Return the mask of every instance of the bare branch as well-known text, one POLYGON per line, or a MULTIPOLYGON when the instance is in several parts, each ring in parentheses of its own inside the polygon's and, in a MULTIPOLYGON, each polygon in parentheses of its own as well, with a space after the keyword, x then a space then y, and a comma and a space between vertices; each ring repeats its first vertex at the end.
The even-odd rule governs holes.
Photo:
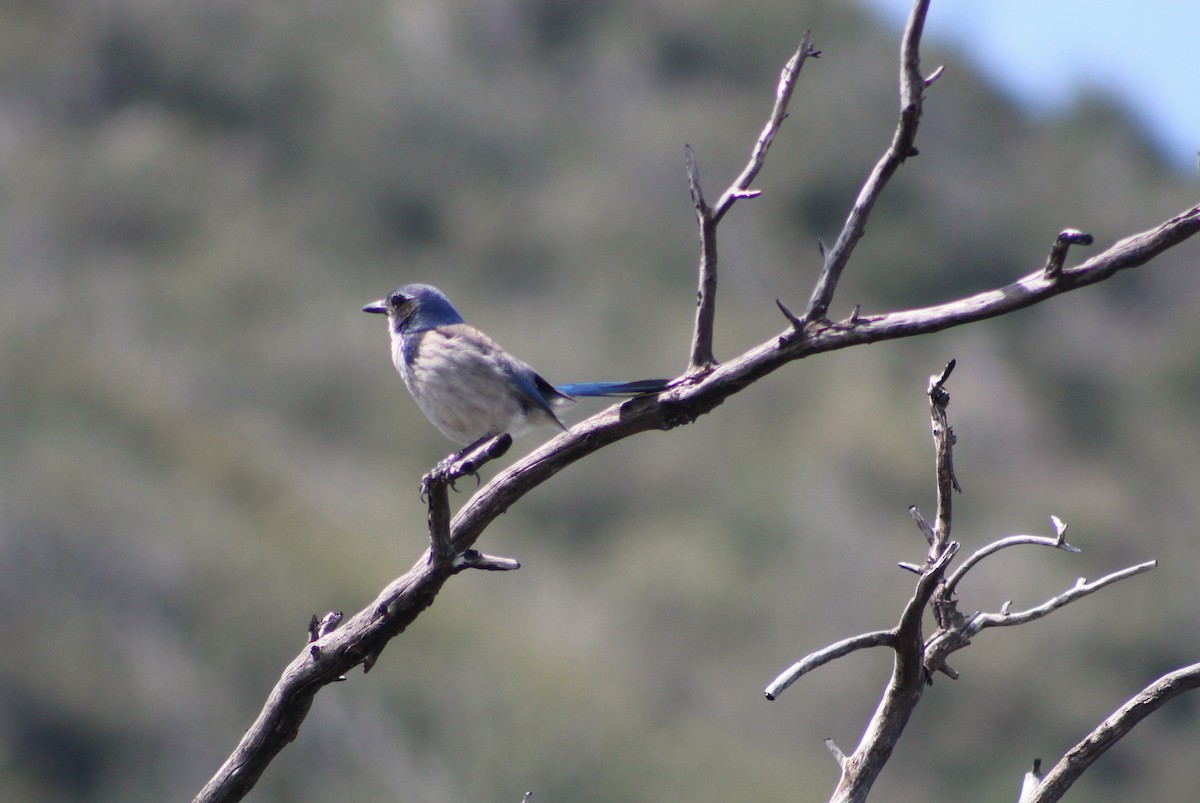
POLYGON ((743 170, 712 209, 713 222, 718 224, 735 201, 741 198, 758 196, 759 192, 749 189, 763 166, 767 152, 776 134, 787 116, 787 108, 805 60, 810 57, 818 57, 820 53, 812 48, 811 31, 805 31, 797 50, 785 65, 781 72, 777 87, 775 104, 753 147, 749 161, 743 170))
POLYGON ((958 552, 959 546, 958 542, 949 542, 937 557, 928 567, 918 582, 914 595, 906 605, 895 631, 898 638, 919 641, 921 630, 921 620, 924 608, 943 579, 945 570, 958 552))
POLYGON ((294 739, 310 708, 315 694, 325 685, 339 681, 352 667, 378 656, 389 640, 404 630, 432 601, 451 571, 451 565, 434 563, 431 551, 427 551, 414 567, 387 587, 372 605, 355 615, 345 625, 311 643, 287 666, 256 719, 227 760, 196 797, 195 803, 240 800, 251 790, 273 758, 294 739))
POLYGON ((931 547, 934 543, 934 533, 932 528, 925 519, 917 506, 911 505, 908 509, 909 515, 925 537, 931 547))
POLYGON ((836 761, 840 769, 844 769, 847 761, 847 757, 844 753, 831 738, 825 738, 824 744, 836 761))
POLYGON ((657 397, 639 397, 608 408, 547 443, 501 472, 483 487, 455 517, 452 526, 455 547, 460 550, 470 547, 488 524, 524 494, 570 464, 611 443, 650 429, 669 429, 690 423, 749 385, 797 359, 862 344, 923 334, 1004 314, 1107 279, 1120 270, 1138 267, 1200 231, 1200 204, 1143 233, 1126 238, 1080 266, 1064 271, 1058 282, 1043 282, 1040 271, 1004 288, 936 306, 877 316, 864 316, 853 328, 832 324, 800 330, 791 327, 732 360, 722 363, 705 375, 679 382, 657 397))
MULTIPOLYGON (((947 579, 945 592, 946 596, 953 596, 958 583, 968 571, 986 557, 1008 547, 1023 545, 1038 545, 1051 547, 1074 553, 1080 553, 1080 549, 1065 542, 1062 536, 1052 538, 1030 535, 1014 535, 996 541, 978 550, 965 560, 947 579)), ((1065 536, 1065 527, 1063 531, 1065 536)))
POLYGON ((1082 578, 1078 580, 1075 586, 1034 608, 1015 613, 1004 612, 995 614, 979 613, 972 617, 964 629, 964 634, 968 638, 989 627, 1020 625, 1042 617, 1068 604, 1122 579, 1146 572, 1156 567, 1157 561, 1148 561, 1110 574, 1089 583, 1082 578))
POLYGON ((713 336, 715 321, 715 304, 717 280, 717 259, 716 228, 711 209, 705 201, 701 187, 694 151, 688 144, 685 148, 689 185, 700 235, 699 280, 696 302, 697 308, 688 373, 693 375, 704 373, 716 364, 713 348, 713 336))
POLYGON ((953 431, 948 422, 947 409, 951 396, 944 386, 956 364, 956 360, 950 360, 940 376, 931 376, 927 393, 930 400, 930 410, 935 451, 937 499, 937 511, 932 533, 930 561, 938 556, 950 538, 952 497, 954 491, 961 492, 953 467, 953 448, 956 441, 953 431))
POLYGON ((697 309, 688 371, 689 375, 704 374, 716 364, 713 347, 718 256, 716 242, 717 225, 737 200, 756 197, 760 192, 749 188, 764 164, 768 149, 787 115, 787 109, 805 59, 820 55, 812 47, 810 33, 806 31, 797 50, 783 68, 778 84, 774 106, 753 148, 747 165, 714 206, 710 208, 703 197, 695 155, 690 146, 685 146, 688 180, 700 235, 699 283, 697 294, 697 309))
POLYGON ((804 675, 825 664, 861 649, 883 646, 894 647, 897 640, 893 631, 876 631, 848 638, 810 654, 794 664, 778 676, 765 688, 765 695, 768 700, 775 700, 779 694, 804 675))
MULTIPOLYGON (((240 800, 247 794, 276 755, 294 739, 311 706, 313 698, 323 685, 344 680, 347 672, 360 663, 368 672, 390 640, 401 633, 431 603, 447 578, 466 569, 510 570, 520 567, 516 560, 485 556, 466 546, 456 547, 453 541, 448 503, 449 480, 435 468, 422 482, 422 493, 428 498, 430 547, 407 573, 390 584, 371 605, 359 612, 340 628, 341 614, 328 614, 321 623, 309 623, 309 644, 287 667, 260 713, 227 760, 196 797, 194 803, 240 800)), ((467 457, 475 471, 507 448, 512 438, 506 435, 481 446, 467 457)))
MULTIPOLYGON (((789 354, 798 351, 794 358, 854 345, 925 334, 1010 313, 1047 300, 1057 295, 1107 280, 1120 271, 1141 266, 1196 234, 1200 229, 1200 204, 1183 211, 1152 229, 1127 237, 1076 267, 1064 269, 1056 280, 1047 280, 1041 268, 1004 287, 939 305, 892 313, 861 316, 853 326, 828 321, 818 326, 809 325, 800 334, 785 333, 779 337, 781 349, 789 354)), ((759 356, 757 348, 743 356, 749 358, 759 356)), ((728 363, 721 368, 737 369, 728 363)))
POLYGON ((1059 534, 1054 538, 1028 535, 1011 536, 989 544, 972 555, 950 576, 934 598, 932 606, 939 628, 930 638, 925 646, 924 662, 928 672, 941 672, 957 680, 958 674, 946 664, 946 658, 952 653, 969 645, 973 637, 986 627, 1017 625, 1045 616, 1052 611, 1118 580, 1146 571, 1155 566, 1154 562, 1144 563, 1106 576, 1092 583, 1080 579, 1074 587, 1036 608, 1013 614, 1011 601, 1005 601, 998 613, 991 614, 976 612, 969 620, 958 612, 954 598, 956 587, 969 570, 986 557, 1008 547, 1026 544, 1046 546, 1076 553, 1081 551, 1065 542, 1066 525, 1052 515, 1051 520, 1059 534))
POLYGON ((1177 696, 1200 687, 1200 662, 1164 675, 1123 705, 1073 748, 1043 777, 1033 793, 1027 798, 1023 795, 1020 803, 1051 803, 1060 799, 1084 771, 1097 759, 1135 727, 1140 721, 1177 696))
POLYGON ((778 307, 795 329, 803 328, 804 322, 778 299, 775 300, 778 307))
POLYGON ((1043 270, 1031 274, 999 290, 988 291, 954 302, 880 317, 877 321, 878 328, 888 330, 888 336, 905 336, 919 329, 923 334, 1011 312, 1045 300, 1057 294, 1106 280, 1119 271, 1140 266, 1167 250, 1194 235, 1200 228, 1200 204, 1182 212, 1152 229, 1126 238, 1076 267, 1063 270, 1057 281, 1045 279, 1043 270))
MULTIPOLYGON (((939 501, 938 523, 931 529, 913 507, 909 514, 919 523, 931 544, 926 567, 894 630, 862 635, 836 643, 797 662, 766 688, 769 700, 810 670, 858 649, 873 646, 890 646, 895 652, 894 670, 879 704, 854 754, 840 758, 841 776, 832 801, 864 801, 898 741, 933 672, 940 671, 955 679, 958 674, 946 664, 946 656, 970 643, 971 638, 985 627, 1028 622, 1109 584, 1152 568, 1154 563, 1140 564, 1089 583, 1081 580, 1072 588, 1033 610, 1012 615, 1007 602, 999 614, 977 614, 968 622, 957 611, 953 598, 955 586, 980 560, 1009 546, 1032 544, 1079 552, 1065 541, 1067 525, 1055 516, 1050 517, 1055 537, 1019 535, 1001 539, 977 551, 947 580, 944 573, 957 552, 959 544, 948 540, 950 513, 948 502, 939 501), (922 617, 926 606, 932 606, 939 628, 926 642, 922 641, 922 617)), ((933 413, 935 450, 939 456, 937 480, 939 496, 948 498, 955 484, 948 454, 954 442, 947 414, 949 395, 945 385, 955 365, 952 360, 939 375, 930 376, 927 392, 933 413)), ((1027 778, 1025 796, 1034 782, 1027 778)))
POLYGON ((473 549, 468 549, 453 559, 455 570, 472 569, 491 571, 512 571, 520 568, 520 563, 516 559, 504 557, 486 555, 473 549))
MULTIPOLYGON (((864 184, 836 241, 825 255, 823 267, 804 315, 804 321, 813 322, 825 319, 839 279, 855 248, 865 231, 867 221, 875 204, 887 183, 900 165, 908 158, 917 154, 914 144, 922 110, 922 92, 927 84, 920 72, 919 45, 930 0, 915 0, 903 35, 900 57, 900 118, 891 143, 864 184)), ((930 78, 930 84, 940 73, 940 69, 930 78)))
POLYGON ((927 676, 922 661, 923 648, 921 626, 923 610, 942 581, 945 569, 956 553, 959 546, 952 541, 919 579, 913 596, 907 604, 893 633, 895 657, 892 674, 881 700, 853 754, 843 763, 841 776, 832 799, 841 803, 865 801, 868 793, 888 760, 912 713, 919 702, 927 682, 927 676))

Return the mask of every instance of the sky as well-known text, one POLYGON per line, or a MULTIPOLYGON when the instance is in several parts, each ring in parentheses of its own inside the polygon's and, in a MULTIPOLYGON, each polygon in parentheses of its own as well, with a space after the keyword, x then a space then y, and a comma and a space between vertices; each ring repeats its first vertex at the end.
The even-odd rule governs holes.
MULTIPOLYGON (((933 0, 925 35, 960 45, 988 75, 1025 105, 1043 114, 1069 104, 1079 91, 1097 91, 1116 98, 1141 121, 1171 163, 1195 172, 1200 141, 1200 0, 1141 0, 1137 3, 1093 0, 933 0)), ((862 0, 879 11, 900 30, 911 6, 911 0, 862 0)))

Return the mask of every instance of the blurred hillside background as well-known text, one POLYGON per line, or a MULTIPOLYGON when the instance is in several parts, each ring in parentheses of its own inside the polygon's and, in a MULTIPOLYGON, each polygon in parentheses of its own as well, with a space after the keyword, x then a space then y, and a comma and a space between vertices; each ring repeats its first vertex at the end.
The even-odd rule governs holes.
MULTIPOLYGON (((808 64, 753 201, 741 204, 722 224, 717 356, 727 358, 783 329, 774 299, 802 308, 819 268, 816 238, 831 240, 895 124, 897 34, 855 5, 762 0, 593 4, 563 0, 246 3, 208 0, 0 3, 0 518, 0 797, 7 801, 188 800, 224 760, 303 641, 310 614, 360 609, 426 545, 417 479, 452 447, 419 414, 392 370, 383 325, 358 309, 403 281, 435 282, 476 323, 555 382, 677 374, 687 361, 697 247, 682 150, 690 142, 712 198, 737 174, 769 109, 779 70, 809 28, 824 57, 808 64)), ((759 383, 688 428, 627 440, 558 476, 494 523, 479 546, 523 561, 519 573, 459 576, 370 673, 322 691, 299 737, 270 768, 249 800, 517 801, 530 788, 538 801, 824 800, 837 777, 822 738, 853 747, 890 670, 885 652, 861 653, 809 676, 772 704, 761 688, 797 657, 848 635, 892 625, 914 582, 895 562, 921 559, 924 543, 904 511, 934 505, 925 380, 954 356, 952 419, 959 437, 955 535, 968 551, 1004 534, 1049 531, 1048 515, 1061 515, 1083 555, 1015 549, 984 563, 961 589, 964 611, 1036 604, 1074 583, 1150 558, 1161 566, 1026 627, 988 632, 953 661, 961 680, 936 679, 875 792, 892 802, 1013 799, 1033 756, 1054 759, 1146 682, 1198 657, 1200 473, 1200 244, 1188 243, 1140 270, 1006 318, 921 338, 805 359, 759 383)), ((1194 204, 1198 185, 1107 97, 1083 97, 1034 119, 972 71, 967 55, 929 41, 923 63, 949 67, 929 94, 919 149, 885 194, 835 300, 834 317, 934 303, 1006 283, 1038 267, 1062 227, 1092 232, 1100 249, 1194 204)), ((1193 800, 1200 785, 1198 702, 1185 697, 1145 723, 1089 772, 1070 800, 1193 800)), ((550 435, 538 432, 516 442, 515 457, 550 435)))

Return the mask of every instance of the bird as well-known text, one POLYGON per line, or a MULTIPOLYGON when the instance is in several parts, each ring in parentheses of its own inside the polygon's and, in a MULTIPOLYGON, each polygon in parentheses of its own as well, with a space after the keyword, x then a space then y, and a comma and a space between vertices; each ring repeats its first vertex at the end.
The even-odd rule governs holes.
POLYGON ((629 382, 595 382, 554 385, 477 328, 466 323, 444 292, 428 284, 406 284, 362 308, 363 312, 387 316, 393 363, 420 410, 443 435, 463 447, 456 455, 463 455, 487 441, 507 434, 514 437, 542 424, 566 430, 555 411, 572 405, 579 396, 612 397, 656 394, 668 388, 669 379, 652 379, 629 382))

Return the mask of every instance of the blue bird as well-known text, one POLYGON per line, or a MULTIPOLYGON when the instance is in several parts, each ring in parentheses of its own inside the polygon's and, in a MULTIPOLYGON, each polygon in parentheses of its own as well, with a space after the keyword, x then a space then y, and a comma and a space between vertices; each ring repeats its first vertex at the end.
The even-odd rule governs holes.
POLYGON ((466 323, 441 290, 426 284, 408 284, 363 307, 363 312, 388 315, 393 364, 422 412, 446 437, 465 447, 458 455, 464 454, 483 442, 505 434, 516 436, 537 425, 550 425, 566 430, 554 410, 572 405, 576 396, 633 396, 660 392, 668 386, 668 380, 656 379, 631 382, 596 382, 554 386, 479 330, 466 323))

